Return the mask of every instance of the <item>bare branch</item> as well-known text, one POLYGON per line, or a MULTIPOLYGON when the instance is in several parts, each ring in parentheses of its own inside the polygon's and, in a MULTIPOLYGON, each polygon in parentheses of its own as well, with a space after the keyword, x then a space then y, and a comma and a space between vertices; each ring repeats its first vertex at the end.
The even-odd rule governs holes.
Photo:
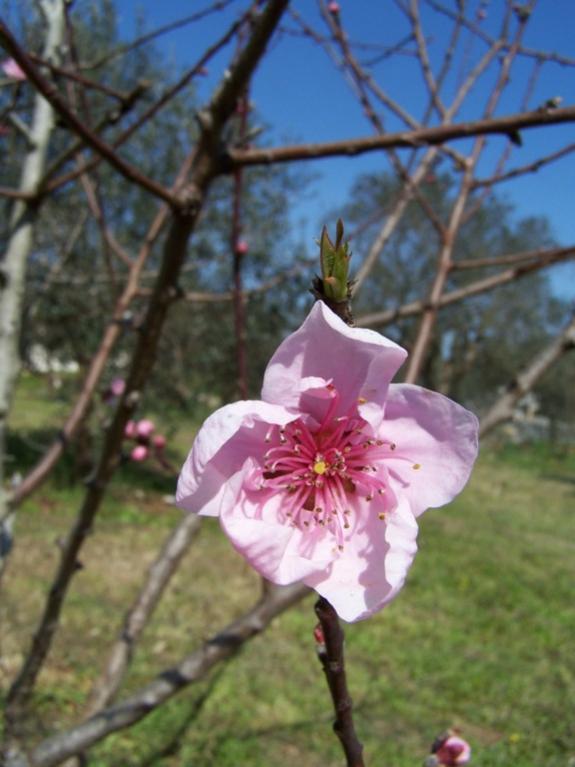
POLYGON ((518 131, 541 126, 575 122, 575 106, 558 109, 543 109, 500 117, 400 132, 390 133, 358 139, 320 143, 313 143, 265 149, 229 149, 229 169, 238 166, 265 165, 322 158, 334 156, 354 156, 368 152, 394 148, 412 148, 437 145, 449 141, 477 136, 498 135, 515 135, 518 131))
POLYGON ((89 718, 109 704, 115 698, 132 658, 138 641, 149 621, 170 580, 200 529, 201 517, 194 514, 184 514, 180 522, 172 532, 148 572, 147 577, 137 598, 127 613, 121 630, 107 660, 103 676, 94 686, 87 707, 86 718, 89 718))
POLYGON ((363 315, 356 319, 357 326, 376 327, 387 325, 399 319, 419 315, 427 308, 435 308, 439 309, 473 296, 488 292, 497 287, 507 284, 539 270, 572 258, 575 253, 575 246, 551 249, 537 261, 506 270, 495 275, 475 281, 463 287, 442 294, 435 305, 431 307, 423 300, 414 301, 393 309, 363 315))
POLYGON ((117 153, 114 148, 105 142, 72 112, 58 92, 55 86, 43 77, 31 60, 17 42, 3 21, 0 19, 0 40, 3 46, 19 65, 32 83, 64 121, 88 146, 92 148, 123 176, 152 194, 170 204, 175 203, 168 190, 153 180, 145 176, 136 168, 121 158, 117 153))
POLYGON ((265 630, 274 618, 298 602, 309 593, 309 589, 301 584, 295 584, 291 586, 270 588, 256 606, 206 642, 202 647, 185 658, 176 666, 162 672, 153 681, 130 697, 96 715, 84 723, 70 730, 43 741, 32 753, 34 767, 53 767, 67 758, 83 751, 113 733, 131 726, 144 718, 182 689, 202 679, 216 665, 230 658, 248 641, 265 630))
POLYGON ((28 701, 57 629, 61 610, 72 578, 77 569, 77 556, 91 528, 108 484, 116 468, 126 424, 134 412, 154 362, 157 348, 168 310, 178 293, 177 281, 187 253, 187 244, 201 211, 208 190, 218 171, 217 147, 223 128, 233 112, 238 97, 245 87, 284 11, 288 0, 270 0, 254 24, 248 41, 224 79, 203 116, 202 124, 203 130, 195 152, 194 165, 186 196, 187 206, 175 211, 165 244, 162 262, 134 352, 124 392, 105 437, 98 463, 73 527, 63 548, 59 567, 46 602, 41 620, 21 670, 8 693, 7 716, 13 727, 17 724, 28 701))
POLYGON ((575 151, 575 143, 571 143, 563 148, 541 158, 535 161, 513 169, 505 173, 497 173, 490 177, 482 179, 475 179, 473 182, 473 188, 486 187, 490 187, 495 184, 507 181, 529 173, 535 173, 543 167, 564 157, 575 151))
POLYGON ((547 371, 566 353, 575 349, 575 316, 557 337, 553 340, 549 346, 538 353, 509 383, 505 392, 491 407, 480 421, 480 436, 483 437, 504 421, 510 420, 513 415, 514 407, 518 400, 530 391, 547 371))
POLYGON ((321 626, 324 643, 320 641, 318 647, 318 655, 324 671, 332 698, 335 713, 334 730, 340 741, 345 754, 347 767, 364 767, 363 752, 363 747, 356 734, 353 718, 353 710, 352 701, 347 686, 347 682, 344 657, 344 636, 337 613, 329 602, 321 596, 314 607, 321 626))

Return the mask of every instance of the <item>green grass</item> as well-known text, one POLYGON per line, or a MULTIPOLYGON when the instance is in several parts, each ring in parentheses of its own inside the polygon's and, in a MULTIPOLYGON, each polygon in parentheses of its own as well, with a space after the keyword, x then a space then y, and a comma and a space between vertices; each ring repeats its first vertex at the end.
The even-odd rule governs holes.
MULTIPOLYGON (((436 733, 456 725, 473 745, 475 767, 564 767, 575 754, 572 707, 575 696, 575 610, 573 592, 575 552, 575 454, 537 446, 484 452, 468 489, 452 506, 427 512, 421 520, 420 550, 405 587, 398 599, 374 618, 346 628, 349 681, 356 706, 356 725, 365 746, 367 764, 411 767, 421 763, 436 733)), ((91 752, 91 767, 185 767, 202 765, 266 767, 282 763, 304 767, 334 767, 344 762, 331 726, 330 701, 313 647, 313 600, 309 599, 277 620, 266 634, 248 643, 239 656, 205 681, 185 691, 130 731, 114 736, 91 752)), ((83 568, 75 578, 60 633, 36 694, 37 715, 30 727, 35 736, 76 721, 126 607, 163 538, 177 521, 178 513, 161 500, 171 481, 143 467, 124 467, 115 481, 82 556, 83 568)), ((243 611, 257 596, 258 579, 233 551, 216 524, 208 522, 180 568, 141 643, 122 694, 132 691, 243 611)), ((22 511, 1 609, 4 689, 20 660, 57 560, 56 540, 64 534, 81 499, 81 488, 54 484, 41 488, 22 511)), ((187 443, 192 430, 181 429, 179 444, 187 443)))

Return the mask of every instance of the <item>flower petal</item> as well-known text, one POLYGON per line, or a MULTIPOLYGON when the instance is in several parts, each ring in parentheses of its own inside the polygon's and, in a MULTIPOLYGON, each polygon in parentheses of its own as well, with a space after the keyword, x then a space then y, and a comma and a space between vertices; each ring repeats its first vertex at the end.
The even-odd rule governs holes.
POLYGON ((234 546, 259 573, 276 584, 285 585, 301 580, 313 573, 325 569, 334 557, 335 543, 332 536, 323 529, 304 532, 294 525, 282 512, 283 499, 281 492, 266 496, 264 491, 249 490, 246 480, 257 468, 256 463, 249 458, 241 470, 227 484, 222 498, 220 523, 234 546))
POLYGON ((223 490, 228 479, 240 469, 248 457, 254 455, 260 458, 265 449, 265 434, 270 424, 284 425, 294 419, 294 414, 279 406, 259 401, 240 401, 220 408, 205 421, 197 435, 179 477, 176 494, 176 503, 182 509, 210 516, 218 516, 223 490))
MULTIPOLYGON (((417 550, 416 540, 418 530, 416 521, 407 503, 400 501, 395 509, 387 513, 385 521, 381 521, 372 507, 363 524, 356 526, 340 557, 326 571, 306 577, 303 581, 329 601, 343 620, 353 622, 370 616, 395 597, 403 585, 407 573, 417 550)), ((361 513, 356 505, 356 513, 361 513)))
POLYGON ((463 488, 468 479, 478 452, 478 423, 475 415, 441 394, 416 386, 405 384, 390 385, 383 424, 380 430, 380 437, 397 445, 386 462, 390 477, 390 483, 398 496, 404 496, 409 500, 413 513, 417 516, 430 507, 438 507, 451 501, 463 488))
POLYGON ((360 398, 366 400, 362 414, 374 427, 379 425, 389 383, 407 356, 406 350, 372 330, 349 327, 322 302, 318 300, 301 327, 287 338, 278 348, 267 367, 262 390, 262 397, 265 401, 293 408, 300 408, 300 383, 302 378, 310 376, 332 381, 341 398, 340 411, 344 413, 357 403, 360 398))

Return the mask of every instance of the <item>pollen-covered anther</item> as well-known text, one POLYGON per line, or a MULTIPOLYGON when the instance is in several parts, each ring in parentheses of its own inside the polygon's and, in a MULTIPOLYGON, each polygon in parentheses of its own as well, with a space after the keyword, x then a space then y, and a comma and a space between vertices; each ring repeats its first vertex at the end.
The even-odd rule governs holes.
POLYGON ((386 514, 383 512, 382 512, 378 514, 378 519, 384 521, 386 517, 386 514))
POLYGON ((413 470, 419 470, 421 468, 421 464, 417 463, 414 463, 412 467, 413 470))
POLYGON ((358 404, 365 404, 367 403, 367 399, 363 397, 359 397, 357 400, 358 404))
POLYGON ((367 495, 366 498, 367 501, 372 501, 374 497, 373 493, 371 493, 367 495))
POLYGON ((385 488, 379 488, 378 490, 378 494, 381 495, 383 495, 385 492, 385 488))

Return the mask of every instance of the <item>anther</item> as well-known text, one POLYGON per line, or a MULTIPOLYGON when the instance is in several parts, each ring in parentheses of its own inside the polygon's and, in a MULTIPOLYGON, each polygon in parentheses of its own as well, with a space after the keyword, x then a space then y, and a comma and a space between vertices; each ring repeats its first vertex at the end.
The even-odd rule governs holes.
POLYGON ((421 467, 421 465, 417 463, 415 464, 413 464, 412 469, 415 470, 419 470, 421 467))
POLYGON ((386 514, 382 512, 383 513, 379 513, 378 516, 379 520, 385 520, 386 514))

